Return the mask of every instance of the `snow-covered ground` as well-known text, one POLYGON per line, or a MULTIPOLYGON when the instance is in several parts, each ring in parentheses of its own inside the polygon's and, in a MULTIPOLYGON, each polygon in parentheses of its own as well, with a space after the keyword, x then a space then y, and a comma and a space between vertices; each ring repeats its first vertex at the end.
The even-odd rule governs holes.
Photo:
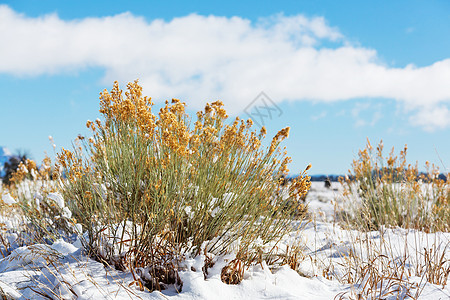
MULTIPOLYGON (((173 288, 160 292, 148 292, 139 290, 131 273, 117 271, 89 258, 84 253, 78 240, 71 244, 60 240, 51 245, 36 244, 17 248, 9 255, 0 260, 0 293, 7 299, 147 299, 340 299, 348 298, 357 299, 357 295, 367 290, 368 276, 353 284, 345 284, 345 278, 352 276, 349 266, 360 267, 367 265, 366 270, 376 270, 383 267, 393 271, 403 262, 410 270, 409 274, 396 274, 380 283, 376 288, 385 299, 420 295, 419 299, 450 299, 450 277, 446 286, 430 284, 420 272, 432 265, 423 263, 422 255, 425 249, 433 249, 445 255, 446 259, 450 260, 450 250, 445 248, 450 244, 450 233, 428 234, 400 229, 388 229, 365 234, 355 231, 344 230, 334 221, 335 205, 339 203, 340 188, 338 183, 333 183, 331 189, 325 188, 323 182, 314 182, 306 200, 312 220, 293 225, 300 227, 300 231, 293 231, 283 239, 279 246, 280 251, 296 245, 302 248, 298 273, 286 265, 270 268, 264 263, 252 266, 244 271, 244 281, 237 285, 227 285, 221 281, 221 270, 234 256, 220 257, 213 257, 214 265, 208 272, 206 280, 202 271, 205 259, 202 254, 194 258, 187 257, 180 267, 180 277, 184 284, 180 293, 173 288)), ((12 244, 17 236, 12 233, 16 223, 13 216, 5 216, 0 220, 2 231, 2 237, 12 244)))

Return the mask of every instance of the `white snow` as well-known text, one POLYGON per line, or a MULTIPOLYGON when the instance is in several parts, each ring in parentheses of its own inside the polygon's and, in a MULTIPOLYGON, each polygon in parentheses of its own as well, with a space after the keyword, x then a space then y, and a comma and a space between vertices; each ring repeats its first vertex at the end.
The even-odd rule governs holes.
POLYGON ((4 203, 8 205, 15 204, 16 202, 16 200, 9 194, 11 193, 6 193, 2 194, 2 199, 4 203))
MULTIPOLYGON (((300 227, 300 231, 292 230, 278 245, 280 254, 296 245, 302 248, 298 272, 285 265, 270 267, 264 262, 245 269, 243 281, 237 285, 227 285, 221 281, 221 269, 230 261, 235 258, 232 253, 227 256, 211 256, 215 264, 209 270, 205 281, 202 269, 205 259, 204 254, 194 257, 188 257, 180 264, 179 275, 184 284, 180 294, 173 288, 159 292, 140 291, 131 273, 117 271, 89 258, 82 248, 82 244, 79 239, 72 244, 60 239, 51 245, 37 244, 20 247, 14 245, 17 238, 12 231, 17 221, 11 216, 1 216, 0 223, 4 224, 0 233, 9 240, 13 249, 10 254, 0 260, 0 288, 9 299, 196 299, 308 299, 333 299, 339 295, 350 296, 365 288, 362 284, 347 284, 337 279, 347 276, 347 264, 356 256, 368 259, 377 255, 383 255, 395 262, 405 258, 413 269, 421 264, 423 249, 434 249, 443 252, 448 262, 450 255, 449 249, 450 233, 424 233, 412 230, 390 229, 366 233, 342 229, 333 219, 335 214, 335 204, 339 203, 341 190, 338 183, 333 183, 332 189, 326 189, 323 184, 314 182, 306 200, 312 216, 311 221, 293 222, 293 228, 300 227), (369 250, 367 244, 373 245, 369 250)), ((412 294, 420 294, 419 299, 450 299, 450 277, 445 287, 428 283, 422 275, 414 273, 403 276, 412 294)), ((48 198, 54 200, 61 209, 65 208, 63 197, 57 193, 49 193, 48 198)), ((389 292, 389 281, 379 286, 380 291, 389 292)), ((400 295, 406 295, 406 289, 400 285, 391 285, 401 290, 400 295)), ((396 299, 397 294, 386 295, 386 299, 396 299)), ((104 239, 105 246, 110 244, 110 240, 104 239)), ((1 197, 6 204, 5 194, 1 197)), ((40 200, 40 196, 30 198, 40 200)), ((124 228, 126 235, 129 228, 124 228)), ((188 207, 186 213, 190 213, 188 207)))
POLYGON ((59 208, 63 209, 65 206, 64 200, 61 194, 57 193, 49 193, 47 197, 52 200, 57 204, 59 208))

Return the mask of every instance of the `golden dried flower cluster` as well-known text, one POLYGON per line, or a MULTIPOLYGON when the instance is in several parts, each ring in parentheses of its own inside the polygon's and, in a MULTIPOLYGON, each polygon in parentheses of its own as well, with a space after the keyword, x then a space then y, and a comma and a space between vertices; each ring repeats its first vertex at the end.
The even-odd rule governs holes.
MULTIPOLYGON (((160 110, 159 114, 159 118, 156 123, 158 130, 155 134, 158 139, 161 139, 162 145, 169 148, 173 154, 184 156, 188 153, 188 148, 190 137, 189 129, 186 124, 185 115, 185 103, 180 102, 178 99, 172 99, 172 103, 170 106, 167 100, 165 107, 160 110)), ((153 138, 150 134, 147 138, 153 138)))
POLYGON ((67 171, 66 175, 69 180, 75 182, 80 179, 85 175, 90 173, 91 171, 90 167, 85 165, 81 156, 80 153, 73 152, 62 148, 62 152, 57 155, 57 165, 58 170, 60 166, 67 171))
POLYGON ((24 162, 26 163, 21 162, 15 172, 12 174, 11 181, 14 185, 18 183, 24 179, 30 174, 33 169, 36 169, 36 165, 34 161, 28 159, 24 162))
POLYGON ((293 180, 290 186, 289 185, 289 190, 290 196, 297 200, 303 199, 302 198, 306 195, 310 188, 311 187, 310 176, 307 176, 306 173, 311 167, 311 164, 309 164, 300 176, 293 180))
POLYGON ((394 155, 394 149, 393 147, 388 157, 384 157, 382 152, 383 152, 384 147, 382 139, 377 147, 377 152, 375 158, 372 154, 373 148, 368 139, 366 148, 358 151, 358 158, 353 160, 352 166, 353 170, 353 176, 356 178, 363 178, 368 176, 377 175, 381 182, 385 182, 385 183, 398 181, 401 179, 411 182, 416 180, 419 173, 417 163, 415 166, 408 164, 406 159, 407 145, 405 145, 404 149, 400 151, 400 157, 394 155), (371 174, 375 171, 378 174, 371 174))
MULTIPOLYGON (((100 95, 100 111, 106 118, 108 122, 112 122, 116 124, 122 122, 134 124, 141 133, 152 137, 155 126, 156 128, 155 117, 152 113, 152 103, 151 98, 142 96, 142 88, 136 79, 136 81, 127 85, 127 92, 125 92, 125 99, 123 99, 123 91, 120 89, 117 80, 114 84, 113 88, 110 93, 105 89, 100 95)), ((92 129, 93 123, 90 122, 86 125, 92 129)))
MULTIPOLYGON (((278 132, 272 140, 269 150, 270 155, 272 153, 273 153, 281 141, 282 141, 289 136, 290 127, 286 127, 278 132)), ((265 132, 265 128, 263 126, 264 130, 265 132)))
POLYGON ((34 160, 27 159, 23 162, 21 162, 16 170, 12 175, 11 180, 11 184, 17 184, 25 179, 42 180, 48 180, 50 176, 51 168, 51 163, 50 158, 46 157, 43 162, 42 167, 38 168, 34 160))

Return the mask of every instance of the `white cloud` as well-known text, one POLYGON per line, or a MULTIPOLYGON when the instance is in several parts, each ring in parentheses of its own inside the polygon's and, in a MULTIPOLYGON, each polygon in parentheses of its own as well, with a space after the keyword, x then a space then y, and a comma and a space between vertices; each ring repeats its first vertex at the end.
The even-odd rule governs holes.
POLYGON ((415 27, 409 27, 405 29, 405 31, 407 34, 411 34, 411 33, 415 32, 415 27))
POLYGON ((5 5, 0 5, 0 72, 22 76, 32 76, 74 71, 90 67, 101 67, 105 69, 104 82, 110 86, 113 80, 124 82, 140 78, 146 93, 159 100, 175 97, 182 99, 195 108, 201 107, 207 101, 222 99, 230 111, 239 112, 263 90, 275 101, 300 100, 335 101, 359 98, 389 98, 398 100, 408 109, 419 113, 410 121, 421 126, 444 128, 450 126, 449 122, 433 120, 435 110, 442 105, 450 102, 450 59, 445 59, 425 67, 407 66, 403 68, 393 68, 380 62, 375 50, 350 45, 336 28, 330 27, 323 17, 314 17, 277 15, 254 22, 238 17, 201 16, 194 14, 166 21, 157 19, 150 22, 128 13, 102 18, 88 18, 70 21, 62 20, 55 14, 32 18, 17 13, 5 5))
POLYGON ((426 130, 431 132, 437 129, 442 129, 450 126, 450 111, 444 104, 439 106, 426 108, 417 112, 416 114, 410 118, 410 121, 415 124, 422 127, 426 130))
POLYGON ((351 109, 351 114, 355 122, 354 125, 356 127, 363 127, 367 126, 374 127, 377 123, 383 116, 381 112, 382 110, 382 105, 378 103, 377 105, 373 105, 368 102, 362 102, 364 103, 359 102, 351 109))
POLYGON ((326 117, 327 116, 327 112, 326 111, 322 111, 321 113, 316 115, 313 115, 309 118, 313 121, 317 121, 326 117))

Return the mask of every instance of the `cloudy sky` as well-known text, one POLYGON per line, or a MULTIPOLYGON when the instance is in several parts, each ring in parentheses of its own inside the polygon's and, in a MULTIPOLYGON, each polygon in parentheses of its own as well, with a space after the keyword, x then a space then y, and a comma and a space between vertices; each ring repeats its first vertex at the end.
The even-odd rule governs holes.
POLYGON ((427 160, 450 169, 450 24, 450 1, 248 1, 244 3, 229 1, 214 5, 211 1, 50 1, 0 1, 0 98, 2 121, 0 144, 14 151, 28 151, 35 160, 43 159, 44 152, 54 155, 47 136, 53 136, 57 147, 70 147, 71 141, 80 133, 85 134, 85 120, 98 118, 98 94, 105 88, 110 89, 115 79, 124 84, 139 78, 145 93, 160 105, 165 99, 178 98, 186 102, 193 113, 207 103, 221 98, 231 116, 252 117, 260 126, 265 125, 271 135, 284 126, 291 126, 291 136, 285 144, 294 161, 290 169, 294 174, 312 162, 311 173, 345 173, 368 137, 374 144, 382 138, 387 149, 394 147, 398 150, 408 143, 410 161, 422 167, 427 160))

